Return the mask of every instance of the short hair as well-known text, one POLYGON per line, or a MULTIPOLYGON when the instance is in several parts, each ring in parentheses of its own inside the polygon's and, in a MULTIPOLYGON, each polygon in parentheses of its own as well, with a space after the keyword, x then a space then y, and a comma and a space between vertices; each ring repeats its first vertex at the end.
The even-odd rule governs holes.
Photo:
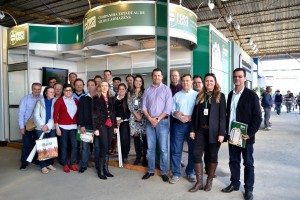
POLYGON ((126 91, 127 87, 125 83, 121 83, 118 85, 118 90, 122 85, 125 89, 126 91))
POLYGON ((46 98, 47 98, 46 94, 49 89, 53 88, 53 89, 55 88, 51 86, 47 86, 44 90, 43 93, 43 97, 46 98))
POLYGON ((159 68, 155 68, 154 70, 153 68, 152 75, 153 77, 154 72, 161 72, 162 76, 163 75, 162 70, 159 68))
POLYGON ((97 75, 93 78, 95 79, 98 78, 102 79, 103 78, 99 75, 97 75))
POLYGON ((87 81, 87 85, 89 82, 93 82, 96 86, 96 81, 94 79, 90 79, 87 81))
POLYGON ((193 78, 193 80, 197 78, 200 78, 203 83, 203 78, 199 75, 194 75, 193 78))
POLYGON ((181 81, 184 79, 182 78, 189 77, 192 79, 192 76, 189 74, 185 74, 181 77, 181 81))
POLYGON ((42 87, 42 84, 37 82, 36 82, 32 83, 31 89, 32 88, 35 86, 39 86, 42 87))
POLYGON ((75 75, 77 79, 77 74, 75 72, 71 72, 69 75, 70 78, 71 75, 75 75))
POLYGON ((127 81, 128 76, 129 77, 132 77, 134 80, 134 76, 132 74, 128 74, 125 79, 127 81))
POLYGON ((83 87, 85 85, 83 80, 81 78, 77 78, 74 82, 74 86, 76 83, 76 82, 81 81, 83 83, 83 87))
POLYGON ((238 71, 242 71, 244 73, 244 77, 246 77, 246 70, 243 68, 236 68, 235 70, 234 68, 233 74, 238 71))
POLYGON ((57 85, 61 85, 62 87, 64 86, 60 83, 55 83, 53 87, 55 88, 57 85))
POLYGON ((64 84, 63 86, 63 90, 64 90, 69 87, 72 88, 71 84, 64 84))
POLYGON ((57 82, 57 78, 55 77, 49 77, 48 80, 48 82, 51 80, 55 79, 57 82))
POLYGON ((109 72, 111 76, 111 74, 112 74, 110 70, 104 70, 103 74, 106 74, 104 73, 109 72))
POLYGON ((113 80, 113 82, 117 80, 121 82, 122 81, 120 77, 114 77, 113 80))

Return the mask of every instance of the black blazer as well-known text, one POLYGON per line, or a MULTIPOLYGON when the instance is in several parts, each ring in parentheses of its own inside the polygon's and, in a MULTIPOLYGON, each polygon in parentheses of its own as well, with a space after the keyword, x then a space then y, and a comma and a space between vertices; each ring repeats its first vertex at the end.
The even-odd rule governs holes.
MULTIPOLYGON (((247 143, 252 144, 256 143, 255 142, 255 134, 258 130, 260 126, 262 119, 261 115, 261 111, 259 103, 259 99, 256 93, 253 91, 245 87, 243 93, 242 93, 237 105, 236 112, 236 121, 244 123, 248 125, 248 127, 247 132, 250 138, 250 139, 247 140, 247 143)), ((231 103, 233 92, 232 90, 228 95, 227 108, 226 112, 227 116, 226 122, 227 128, 227 133, 229 133, 229 119, 230 113, 231 103)))
MULTIPOLYGON (((108 115, 108 111, 106 103, 104 99, 99 97, 97 95, 93 97, 92 102, 92 114, 93 126, 94 130, 99 130, 100 127, 104 125, 107 119, 108 115)), ((110 97, 108 100, 109 105, 110 117, 113 123, 113 127, 116 128, 117 128, 115 112, 115 101, 114 97, 110 97)))
MULTIPOLYGON (((214 97, 212 97, 211 107, 209 119, 209 143, 217 143, 218 141, 218 136, 225 136, 226 130, 226 104, 225 95, 221 92, 220 103, 216 103, 216 101, 214 97)), ((199 104, 196 104, 193 111, 191 125, 191 132, 195 132, 197 135, 198 125, 198 120, 199 112, 203 112, 204 111, 199 109, 199 104)))
POLYGON ((81 127, 84 127, 88 126, 88 128, 93 126, 92 117, 92 97, 86 95, 86 96, 81 97, 79 101, 78 109, 77 122, 81 127))

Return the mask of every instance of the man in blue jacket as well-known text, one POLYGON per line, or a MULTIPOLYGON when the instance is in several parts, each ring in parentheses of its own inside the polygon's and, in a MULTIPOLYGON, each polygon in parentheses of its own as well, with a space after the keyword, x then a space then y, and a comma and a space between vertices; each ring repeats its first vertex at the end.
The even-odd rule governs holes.
POLYGON ((262 95, 262 97, 261 104, 263 108, 265 113, 264 116, 264 121, 265 129, 267 130, 271 130, 270 124, 269 119, 270 121, 270 116, 272 105, 272 99, 271 94, 272 90, 270 86, 268 86, 267 85, 266 90, 262 95))

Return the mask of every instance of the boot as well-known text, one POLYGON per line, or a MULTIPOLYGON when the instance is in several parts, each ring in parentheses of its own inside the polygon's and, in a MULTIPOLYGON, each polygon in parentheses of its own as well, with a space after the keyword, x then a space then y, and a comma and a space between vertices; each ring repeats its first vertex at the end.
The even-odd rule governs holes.
POLYGON ((107 178, 105 174, 104 173, 103 167, 104 169, 103 164, 104 166, 103 158, 100 158, 98 172, 98 177, 101 179, 106 180, 107 178))
POLYGON ((106 177, 115 177, 109 172, 108 167, 109 155, 106 155, 105 158, 103 169, 103 171, 106 177))
POLYGON ((195 173, 197 181, 195 185, 190 189, 189 188, 189 192, 195 192, 199 190, 202 190, 203 188, 203 163, 195 163, 194 166, 195 173))
POLYGON ((138 137, 134 137, 134 143, 136 155, 136 160, 134 161, 134 165, 138 165, 140 163, 141 159, 141 151, 140 138, 138 137))
POLYGON ((218 164, 219 163, 209 163, 208 168, 208 175, 206 184, 204 188, 205 191, 210 191, 212 187, 212 184, 216 169, 216 168, 218 164))

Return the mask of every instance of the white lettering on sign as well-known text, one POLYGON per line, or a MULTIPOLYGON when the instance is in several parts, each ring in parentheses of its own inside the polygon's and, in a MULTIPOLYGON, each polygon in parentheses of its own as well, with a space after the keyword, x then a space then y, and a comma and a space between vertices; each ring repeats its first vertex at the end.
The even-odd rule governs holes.
POLYGON ((188 16, 178 13, 177 14, 176 22, 179 26, 180 25, 188 27, 188 16))
POLYGON ((85 23, 84 25, 85 31, 91 30, 89 29, 96 27, 96 16, 92 16, 94 17, 86 18, 85 19, 85 23))
POLYGON ((17 42, 25 39, 25 31, 21 31, 17 32, 13 30, 13 31, 10 32, 10 43, 11 45, 15 45, 17 42))

